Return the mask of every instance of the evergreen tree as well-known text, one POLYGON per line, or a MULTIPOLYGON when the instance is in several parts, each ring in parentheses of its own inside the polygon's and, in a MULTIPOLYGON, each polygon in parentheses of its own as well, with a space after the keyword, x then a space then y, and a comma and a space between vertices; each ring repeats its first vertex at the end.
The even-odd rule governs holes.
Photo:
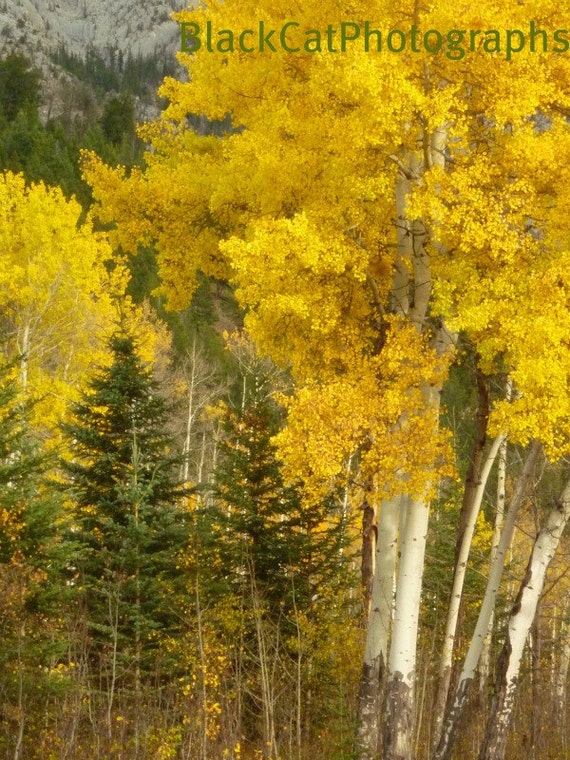
POLYGON ((135 123, 134 104, 132 99, 128 94, 109 98, 105 104, 103 113, 100 122, 105 139, 114 146, 119 146, 125 135, 131 135, 134 139, 135 123))
POLYGON ((114 362, 92 377, 82 400, 73 407, 74 420, 62 427, 73 452, 73 461, 64 464, 72 506, 74 524, 69 536, 73 577, 72 584, 86 620, 92 656, 97 653, 103 675, 116 679, 118 663, 134 673, 136 688, 145 672, 157 664, 156 657, 163 636, 173 632, 177 625, 176 596, 182 589, 183 579, 178 569, 179 552, 186 546, 188 531, 187 519, 179 501, 183 492, 175 476, 179 459, 167 430, 169 409, 152 376, 139 357, 133 339, 123 334, 116 334, 110 342, 114 362))
MULTIPOLYGON (((235 670, 234 677, 245 684, 236 715, 243 739, 253 747, 263 747, 263 757, 279 757, 279 747, 291 741, 291 704, 295 703, 295 734, 324 725, 329 716, 315 710, 309 696, 317 686, 322 695, 329 689, 330 668, 322 670, 320 660, 324 643, 339 617, 346 621, 350 560, 344 544, 348 533, 339 493, 334 493, 320 503, 308 505, 304 502, 302 482, 287 483, 273 438, 283 423, 281 411, 273 399, 273 382, 256 362, 239 377, 234 398, 224 409, 223 438, 219 444, 211 498, 206 498, 197 513, 199 543, 201 608, 220 611, 216 614, 217 640, 225 641, 235 670), (206 557, 213 572, 204 571, 206 557)), ((205 612, 201 625, 210 618, 205 612)))
POLYGON ((278 407, 272 398, 270 380, 258 372, 251 372, 242 383, 242 399, 227 411, 223 427, 225 435, 219 446, 218 464, 215 474, 215 509, 208 508, 209 519, 218 522, 217 527, 227 538, 219 544, 225 577, 233 583, 242 583, 245 578, 252 576, 258 589, 274 612, 291 611, 293 605, 308 605, 325 577, 336 574, 338 570, 337 560, 342 540, 342 531, 334 496, 309 509, 303 504, 301 483, 287 484, 284 480, 281 463, 272 439, 282 424, 278 407))
POLYGON ((20 111, 28 110, 36 114, 39 103, 40 85, 40 73, 31 67, 30 61, 23 56, 16 53, 9 53, 0 63, 0 109, 8 123, 13 121, 20 111))

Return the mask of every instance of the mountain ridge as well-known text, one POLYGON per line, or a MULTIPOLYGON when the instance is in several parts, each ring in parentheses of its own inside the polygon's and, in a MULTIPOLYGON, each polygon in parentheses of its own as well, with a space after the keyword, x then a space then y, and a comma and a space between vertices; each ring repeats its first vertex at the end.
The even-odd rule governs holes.
POLYGON ((17 49, 36 58, 48 57, 63 46, 70 54, 83 57, 90 48, 102 53, 112 50, 136 57, 147 57, 163 53, 173 55, 178 48, 179 28, 175 20, 170 17, 172 13, 188 5, 185 0, 116 0, 111 3, 100 0, 1 0, 0 5, 0 52, 17 49))

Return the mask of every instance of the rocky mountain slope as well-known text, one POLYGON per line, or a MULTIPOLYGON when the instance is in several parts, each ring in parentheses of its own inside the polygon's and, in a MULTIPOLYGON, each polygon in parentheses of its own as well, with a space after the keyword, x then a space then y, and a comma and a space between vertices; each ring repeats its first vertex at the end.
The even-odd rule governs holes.
POLYGON ((69 121, 79 117, 81 123, 89 123, 102 112, 101 92, 106 94, 120 89, 121 73, 130 60, 130 71, 137 70, 143 78, 150 67, 143 64, 148 60, 152 69, 146 94, 138 91, 135 104, 138 121, 157 116, 156 88, 164 72, 181 75, 175 60, 180 38, 179 26, 171 16, 173 12, 189 5, 193 0, 0 0, 0 58, 10 52, 23 53, 42 74, 42 101, 39 114, 44 122, 52 118, 66 117, 69 121), (109 83, 110 79, 93 74, 93 65, 99 73, 106 67, 115 72, 114 84, 109 83), (81 61, 87 61, 87 66, 82 69, 81 61))
POLYGON ((69 53, 83 57, 89 48, 102 52, 111 50, 120 51, 125 55, 131 53, 134 57, 155 55, 159 53, 172 54, 177 49, 179 37, 179 27, 171 17, 172 12, 188 5, 187 0, 0 0, 0 51, 16 48, 41 57, 63 46, 69 53))

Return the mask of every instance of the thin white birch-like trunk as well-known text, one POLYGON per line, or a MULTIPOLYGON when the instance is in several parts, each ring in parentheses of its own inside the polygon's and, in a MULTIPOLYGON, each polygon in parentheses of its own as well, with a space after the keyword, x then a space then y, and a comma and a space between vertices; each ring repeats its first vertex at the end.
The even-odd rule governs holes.
MULTIPOLYGON (((408 499, 400 521, 400 544, 392 632, 389 650, 383 752, 383 760, 413 760, 415 710, 415 681, 417 638, 426 541, 429 518, 429 503, 422 496, 408 499)), ((426 332, 431 290, 430 258, 425 246, 428 233, 422 221, 409 218, 407 200, 413 183, 419 179, 424 169, 437 165, 444 168, 445 161, 446 127, 442 125, 429 134, 422 132, 423 157, 407 149, 389 157, 399 168, 395 191, 397 230, 397 247, 389 306, 391 312, 413 324, 418 333, 426 332)), ((427 415, 439 411, 441 387, 424 385, 422 389, 423 407, 427 415)), ((452 338, 442 325, 432 340, 432 346, 440 356, 450 345, 452 338)), ((370 627, 378 624, 371 616, 368 635, 373 636, 370 627)))
POLYGON ((392 634, 390 647, 386 704, 386 715, 383 756, 385 760, 411 760, 414 756, 415 692, 417 641, 420 603, 426 541, 429 517, 429 504, 422 499, 409 498, 405 527, 401 536, 392 634))
POLYGON ((183 458, 182 472, 181 473, 183 483, 187 484, 189 480, 190 470, 190 453, 195 413, 195 398, 197 381, 196 358, 196 340, 194 339, 192 351, 190 376, 188 382, 188 405, 186 419, 186 424, 185 437, 182 454, 183 458))
POLYGON ((275 713, 276 690, 275 673, 275 666, 279 648, 278 633, 273 658, 273 665, 270 659, 270 651, 271 643, 269 639, 267 626, 264 619, 264 614, 253 574, 253 567, 251 567, 251 577, 252 599, 260 668, 261 701, 263 712, 263 730, 264 738, 263 759, 267 760, 279 757, 276 736, 275 713))
MULTIPOLYGON (((490 555, 490 562, 493 563, 499 543, 504 522, 506 497, 506 477, 507 449, 508 445, 506 437, 502 442, 499 451, 497 469, 497 488, 496 511, 490 555)), ((482 698, 486 693, 491 667, 491 646, 495 615, 493 609, 490 619, 482 650, 479 667, 479 689, 482 698)))
POLYGON ((120 593, 116 588, 113 595, 113 591, 109 591, 108 597, 109 619, 112 632, 111 673, 107 696, 107 728, 109 745, 112 741, 114 724, 112 717, 118 674, 117 675, 118 663, 118 637, 120 593))
MULTIPOLYGON (((426 543, 429 519, 429 502, 424 498, 409 497, 405 514, 401 519, 399 557, 392 634, 390 645, 386 694, 386 714, 383 750, 383 760, 412 760, 415 756, 414 739, 417 638, 426 543)), ((425 247, 428 232, 422 220, 409 221, 407 213, 406 202, 408 183, 421 175, 422 164, 417 155, 408 154, 400 165, 401 173, 396 190, 398 225, 398 253, 393 284, 393 301, 420 333, 425 332, 432 287, 429 255, 425 247), (412 277, 408 274, 410 262, 412 266, 412 277), (408 262, 401 260, 404 255, 408 262)), ((443 124, 429 135, 423 133, 425 167, 440 166, 443 170, 445 163, 444 155, 447 138, 447 128, 443 124)), ((427 414, 439 411, 441 386, 422 386, 423 408, 427 414)), ((430 341, 440 357, 454 340, 442 324, 430 341)))
POLYGON ((534 620, 542 592, 547 571, 557 549, 564 529, 570 518, 570 479, 564 489, 558 502, 551 511, 545 525, 537 535, 527 569, 510 616, 505 643, 500 657, 496 689, 488 720, 484 739, 479 756, 480 760, 504 760, 509 729, 511 721, 520 667, 525 645, 534 620))
POLYGON ((555 693, 556 717, 556 722, 559 728, 563 743, 561 749, 568 754, 567 712, 568 708, 567 700, 568 696, 568 677, 570 662, 570 627, 567 616, 569 611, 568 600, 561 612, 565 615, 561 623, 558 640, 560 642, 558 664, 556 671, 554 689, 555 693))
POLYGON ((478 619, 457 685, 453 702, 445 718, 439 743, 433 755, 433 760, 449 760, 455 740, 459 723, 468 700, 470 690, 480 658, 499 590, 506 558, 511 543, 520 506, 541 448, 540 444, 535 441, 532 445, 522 470, 504 523, 501 537, 494 560, 491 565, 485 595, 480 610, 478 619))
MULTIPOLYGON (((386 717, 384 729, 383 760, 413 760, 416 755, 414 746, 416 711, 416 676, 417 642, 424 564, 429 518, 429 502, 426 498, 403 497, 401 503, 406 505, 405 513, 400 516, 400 532, 399 551, 392 631, 389 650, 388 669, 386 692, 386 717)), ((434 385, 421 388, 426 410, 439 410, 441 388, 434 385)))
POLYGON ((383 502, 378 509, 377 522, 377 536, 373 577, 365 653, 360 684, 356 746, 356 757, 360 760, 376 760, 380 736, 381 720, 380 707, 383 681, 387 659, 394 593, 394 582, 400 510, 400 496, 383 502))
POLYGON ((499 435, 493 442, 488 452, 476 484, 470 504, 455 563, 455 570, 448 609, 439 671, 438 686, 434 708, 434 743, 436 747, 439 740, 451 677, 455 641, 464 584, 471 545, 487 482, 492 468, 505 435, 499 435))
MULTIPOLYGON (((400 498, 393 501, 385 502, 377 512, 377 540, 367 625, 367 638, 360 683, 357 725, 355 741, 355 752, 358 760, 374 760, 377 756, 381 728, 380 703, 381 688, 388 657, 388 646, 392 609, 386 610, 386 593, 382 590, 389 581, 382 574, 388 557, 392 557, 392 567, 389 571, 391 587, 389 594, 393 597, 394 570, 396 559, 396 548, 398 525, 400 518, 400 498), (388 533, 382 530, 381 521, 386 520, 388 515, 395 527, 396 536, 388 549, 384 544, 388 540, 388 533)), ((412 225, 406 213, 406 199, 412 187, 404 164, 415 160, 405 151, 403 157, 391 156, 400 169, 395 186, 397 248, 389 306, 391 311, 403 318, 407 318, 410 307, 410 271, 409 266, 414 254, 412 232, 412 225)), ((377 289, 374 280, 370 278, 371 291, 377 298, 377 289)), ((370 558, 362 556, 365 563, 370 558)), ((404 530, 401 524, 398 529, 404 530)), ((380 301, 377 305, 382 308, 380 301)))
POLYGON ((201 695, 201 703, 200 718, 201 722, 200 739, 200 747, 199 760, 207 760, 209 752, 208 742, 209 740, 209 734, 208 715, 209 717, 208 702, 206 651, 204 637, 200 591, 200 582, 199 573, 196 574, 194 593, 195 593, 197 633, 198 650, 200 662, 200 667, 201 677, 200 681, 201 695))
POLYGON ((18 632, 18 645, 17 649, 18 657, 18 705, 17 709, 18 727, 16 740, 13 757, 13 760, 21 760, 25 729, 25 710, 24 683, 22 653, 22 647, 25 635, 25 624, 21 622, 18 632))

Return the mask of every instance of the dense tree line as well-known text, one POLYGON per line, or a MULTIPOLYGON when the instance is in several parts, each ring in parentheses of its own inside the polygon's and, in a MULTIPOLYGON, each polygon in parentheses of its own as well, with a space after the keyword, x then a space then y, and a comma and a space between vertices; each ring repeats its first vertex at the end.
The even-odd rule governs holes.
POLYGON ((28 181, 44 180, 50 184, 61 186, 69 198, 73 193, 87 206, 90 202, 90 191, 81 178, 79 156, 82 149, 95 150, 112 163, 122 162, 131 165, 140 161, 141 145, 135 135, 134 100, 129 90, 114 92, 104 89, 99 95, 99 105, 94 114, 86 114, 86 122, 66 122, 64 116, 43 122, 39 118, 42 84, 41 76, 26 57, 12 52, 0 61, 0 169, 24 173, 28 181))
MULTIPOLYGON (((0 545, 3 647, 0 656, 0 752, 7 758, 243 760, 362 760, 562 758, 568 755, 569 592, 566 524, 570 516, 567 458, 570 451, 568 183, 552 183, 552 157, 570 155, 570 135, 563 105, 570 91, 570 70, 564 58, 544 56, 534 70, 530 51, 506 61, 481 46, 459 64, 442 49, 414 59, 365 56, 356 46, 339 56, 249 56, 188 56, 189 81, 166 83, 169 107, 144 133, 151 147, 139 169, 132 139, 133 101, 127 93, 108 97, 95 126, 39 124, 37 76, 25 60, 10 56, 0 66, 1 147, 5 171, 0 181, 2 372, 0 376, 0 545), (91 189, 80 194, 74 144, 95 148, 82 162, 91 189), (82 195, 83 207, 35 180, 42 178, 82 195)), ((120 83, 126 63, 93 55, 66 63, 103 88, 120 83)), ((249 8, 229 0, 184 12, 181 17, 229 26, 248 22, 249 8)), ((450 7, 441 1, 428 8, 378 9, 389 28, 401 23, 401 12, 433 29, 450 24, 450 7)), ((513 24, 519 2, 503 11, 485 2, 464 20, 476 28, 484 11, 497 26, 513 24)), ((547 1, 543 22, 559 19, 560 9, 547 1)), ((308 7, 302 20, 315 24, 308 7)))

